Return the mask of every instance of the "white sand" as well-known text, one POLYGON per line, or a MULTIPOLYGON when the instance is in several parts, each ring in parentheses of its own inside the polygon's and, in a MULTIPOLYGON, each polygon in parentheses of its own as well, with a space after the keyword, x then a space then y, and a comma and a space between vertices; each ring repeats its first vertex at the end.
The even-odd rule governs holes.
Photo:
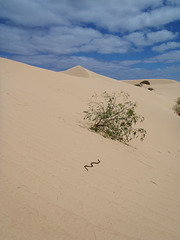
POLYGON ((175 81, 155 80, 150 81, 154 91, 150 91, 145 88, 136 87, 131 83, 115 80, 98 75, 80 67, 58 73, 37 68, 1 58, 0 63, 0 81, 1 101, 0 105, 1 121, 0 127, 1 131, 0 144, 1 148, 0 185, 0 239, 11 240, 97 240, 179 240, 180 232, 180 139, 180 119, 172 110, 176 97, 180 95, 180 83, 175 81), (87 129, 87 124, 83 119, 83 110, 87 110, 87 103, 93 93, 112 92, 123 91, 130 93, 131 99, 138 103, 138 112, 146 118, 143 124, 148 133, 143 143, 138 140, 132 141, 129 146, 103 137, 87 129), (101 163, 86 171, 83 166, 100 158, 101 163))

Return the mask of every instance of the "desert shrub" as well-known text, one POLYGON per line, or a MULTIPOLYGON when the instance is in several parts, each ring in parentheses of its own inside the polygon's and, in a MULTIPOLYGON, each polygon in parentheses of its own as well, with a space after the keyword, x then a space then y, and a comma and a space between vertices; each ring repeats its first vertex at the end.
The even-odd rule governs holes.
POLYGON ((150 82, 146 80, 143 81, 139 83, 142 85, 143 84, 150 85, 150 82))
POLYGON ((155 89, 151 88, 148 88, 148 90, 153 91, 155 89))
POLYGON ((140 83, 136 84, 134 84, 135 86, 142 87, 142 84, 140 83))
POLYGON ((150 85, 150 82, 146 80, 142 81, 139 83, 133 85, 140 87, 141 87, 145 84, 146 85, 150 85))
POLYGON ((134 138, 140 137, 140 141, 144 139, 146 132, 143 128, 134 128, 134 126, 138 121, 143 122, 145 117, 140 116, 135 112, 136 104, 129 100, 128 101, 129 95, 122 92, 118 95, 114 93, 110 95, 106 91, 102 95, 103 101, 97 101, 98 99, 97 94, 93 95, 93 101, 89 102, 88 107, 89 107, 87 111, 84 111, 85 115, 84 119, 90 120, 91 124, 90 129, 101 134, 105 137, 108 137, 112 139, 117 140, 126 144, 134 138), (122 100, 117 102, 118 98, 122 100))
POLYGON ((180 96, 178 99, 177 97, 176 103, 173 107, 173 109, 178 116, 180 116, 180 96))

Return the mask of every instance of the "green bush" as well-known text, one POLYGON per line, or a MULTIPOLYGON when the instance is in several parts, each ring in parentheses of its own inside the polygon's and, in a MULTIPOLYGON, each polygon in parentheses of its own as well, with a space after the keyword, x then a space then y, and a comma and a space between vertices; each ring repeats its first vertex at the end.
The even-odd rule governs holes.
POLYGON ((178 116, 180 116, 180 96, 178 99, 177 97, 176 104, 177 105, 174 105, 173 109, 178 116))
POLYGON ((140 137, 140 141, 144 139, 146 132, 143 128, 134 128, 134 126, 138 121, 143 122, 145 118, 137 114, 136 114, 135 110, 136 104, 128 100, 129 95, 122 92, 117 95, 114 93, 110 95, 105 91, 102 95, 104 101, 99 102, 97 95, 93 95, 93 101, 89 102, 88 107, 89 107, 87 111, 84 111, 85 115, 84 119, 90 120, 91 124, 90 129, 101 134, 105 137, 108 137, 112 139, 117 140, 126 144, 134 138, 140 137), (117 103, 117 99, 121 98, 123 101, 117 103))

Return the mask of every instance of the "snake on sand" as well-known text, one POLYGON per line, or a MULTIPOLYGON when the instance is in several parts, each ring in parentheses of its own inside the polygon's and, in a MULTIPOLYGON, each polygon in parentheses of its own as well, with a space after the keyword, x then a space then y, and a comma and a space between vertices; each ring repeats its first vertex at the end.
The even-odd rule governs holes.
POLYGON ((93 167, 93 164, 99 164, 100 162, 99 158, 97 162, 91 162, 90 165, 84 165, 84 167, 88 172, 88 167, 93 167))

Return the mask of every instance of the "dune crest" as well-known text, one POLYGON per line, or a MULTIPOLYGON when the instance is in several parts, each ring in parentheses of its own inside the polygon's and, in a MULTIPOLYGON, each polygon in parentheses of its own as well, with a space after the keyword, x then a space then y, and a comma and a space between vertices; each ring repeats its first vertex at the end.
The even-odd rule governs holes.
POLYGON ((6 240, 40 240, 45 239, 62 240, 156 240, 179 240, 180 232, 180 190, 179 186, 180 178, 180 119, 172 110, 175 96, 180 93, 180 83, 168 84, 161 82, 155 85, 150 81, 155 90, 150 92, 145 88, 136 86, 123 81, 118 81, 94 73, 79 66, 64 72, 54 72, 30 66, 6 59, 0 58, 0 89, 1 99, 0 103, 1 119, 0 123, 1 129, 0 145, 1 149, 0 178, 0 238, 6 240), (108 139, 88 130, 88 123, 83 120, 83 111, 87 109, 87 105, 95 91, 99 95, 105 91, 117 93, 121 91, 129 93, 131 100, 137 102, 137 110, 139 114, 145 117, 142 127, 148 131, 144 141, 134 140, 127 146, 119 142, 108 139))
POLYGON ((132 85, 137 86, 144 88, 145 88, 158 94, 163 96, 167 97, 173 101, 177 98, 179 97, 180 93, 180 87, 179 89, 180 83, 174 80, 168 79, 141 79, 139 80, 125 80, 122 82, 128 83, 132 85))
POLYGON ((76 66, 65 71, 62 71, 66 74, 68 74, 74 76, 88 78, 90 77, 88 71, 89 70, 87 70, 79 65, 80 66, 76 66))

